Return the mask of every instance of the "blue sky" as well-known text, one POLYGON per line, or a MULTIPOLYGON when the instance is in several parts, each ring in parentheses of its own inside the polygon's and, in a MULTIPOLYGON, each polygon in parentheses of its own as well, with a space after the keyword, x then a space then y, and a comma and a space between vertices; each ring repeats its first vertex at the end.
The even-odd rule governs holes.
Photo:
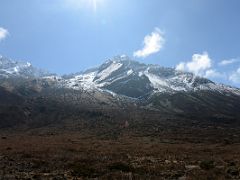
POLYGON ((182 1, 178 0, 20 0, 0 0, 0 54, 18 60, 25 60, 30 62, 34 65, 57 73, 62 74, 80 71, 100 64, 107 59, 117 55, 126 54, 136 60, 146 63, 157 64, 169 67, 175 67, 179 70, 189 71, 216 81, 240 87, 240 25, 239 21, 240 15, 240 0, 186 0, 182 1))

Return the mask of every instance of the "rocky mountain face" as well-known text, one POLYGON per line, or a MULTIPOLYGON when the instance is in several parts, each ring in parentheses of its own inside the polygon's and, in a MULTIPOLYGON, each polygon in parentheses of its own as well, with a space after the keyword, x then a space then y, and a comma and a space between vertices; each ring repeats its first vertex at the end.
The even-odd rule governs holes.
POLYGON ((65 87, 76 89, 82 88, 90 90, 93 89, 98 89, 105 90, 119 96, 125 96, 137 101, 138 105, 146 109, 156 109, 162 112, 182 114, 189 116, 195 116, 199 117, 206 116, 210 117, 214 119, 234 118, 239 117, 240 99, 240 91, 239 89, 224 85, 215 83, 210 80, 195 75, 191 73, 177 71, 172 68, 166 68, 156 65, 146 65, 130 59, 126 56, 117 56, 112 59, 107 61, 97 68, 88 70, 82 73, 76 74, 68 78, 64 79, 65 87))
POLYGON ((148 65, 135 61, 124 55, 120 56, 117 56, 107 61, 98 67, 84 71, 85 72, 62 76, 62 77, 34 67, 29 62, 22 62, 14 61, 0 56, 0 76, 2 79, 7 78, 20 78, 40 79, 58 84, 58 88, 66 88, 78 90, 84 89, 89 91, 94 90, 107 91, 113 94, 127 96, 125 97, 140 99, 158 93, 166 93, 173 94, 179 92, 213 91, 225 94, 229 93, 230 94, 240 95, 240 90, 232 87, 221 84, 217 84, 207 79, 195 75, 191 73, 178 71, 172 68, 167 68, 156 65, 148 65))
POLYGON ((206 90, 219 92, 224 93, 232 93, 240 96, 240 90, 235 88, 215 83, 205 78, 200 77, 190 73, 177 71, 172 68, 166 68, 156 65, 150 65, 142 64, 136 61, 131 60, 126 56, 117 56, 112 59, 107 61, 103 64, 97 68, 88 70, 82 73, 74 75, 65 79, 65 86, 71 88, 77 89, 79 88, 92 89, 96 88, 103 89, 122 95, 133 98, 140 98, 148 96, 157 93, 166 93, 173 94, 179 92, 192 92, 206 90))
POLYGON ((126 113, 130 110, 155 112, 167 118, 182 119, 201 119, 213 121, 236 122, 240 117, 240 90, 229 86, 215 83, 205 78, 199 77, 191 73, 177 71, 172 68, 166 68, 156 65, 147 65, 132 60, 128 57, 123 55, 115 57, 107 61, 98 67, 87 70, 84 72, 61 76, 54 75, 38 69, 28 63, 12 61, 6 58, 0 57, 0 104, 1 108, 0 113, 1 118, 0 125, 7 126, 26 121, 31 124, 44 124, 42 120, 46 123, 58 122, 67 117, 67 114, 72 117, 76 117, 81 110, 104 109, 112 113, 112 109, 126 113), (20 118, 25 121, 15 120, 20 118), (16 115, 21 113, 21 116, 16 115))
POLYGON ((15 77, 34 78, 43 77, 49 75, 51 74, 46 71, 33 67, 30 63, 26 62, 14 61, 9 59, 2 56, 0 56, 0 78, 8 78, 15 77))

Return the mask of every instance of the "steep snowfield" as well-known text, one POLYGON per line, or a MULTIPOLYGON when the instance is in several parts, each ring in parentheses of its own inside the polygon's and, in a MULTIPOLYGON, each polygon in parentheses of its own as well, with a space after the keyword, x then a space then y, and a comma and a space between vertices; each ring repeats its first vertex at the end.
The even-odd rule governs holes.
POLYGON ((104 80, 108 77, 115 71, 119 69, 121 66, 122 68, 122 64, 120 63, 116 63, 118 62, 113 61, 113 63, 111 63, 111 65, 107 67, 107 68, 100 72, 96 75, 97 81, 98 82, 100 82, 104 80))
POLYGON ((147 68, 146 72, 145 70, 143 74, 146 76, 147 76, 147 77, 151 83, 151 86, 155 87, 153 88, 160 90, 158 91, 163 91, 168 90, 165 88, 169 88, 169 84, 163 79, 158 76, 151 73, 149 73, 149 68, 147 68))

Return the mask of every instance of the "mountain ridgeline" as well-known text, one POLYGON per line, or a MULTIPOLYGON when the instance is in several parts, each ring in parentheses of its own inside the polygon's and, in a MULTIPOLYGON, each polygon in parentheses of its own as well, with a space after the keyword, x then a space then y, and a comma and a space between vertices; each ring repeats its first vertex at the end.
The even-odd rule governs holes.
POLYGON ((13 61, 7 58, 0 57, 0 114, 1 118, 0 123, 1 128, 24 126, 31 127, 40 127, 55 124, 59 125, 66 123, 68 124, 75 123, 80 119, 96 119, 92 122, 95 126, 105 120, 107 124, 111 125, 116 117, 133 121, 137 114, 142 123, 151 123, 151 116, 147 114, 154 114, 162 118, 152 117, 155 124, 162 119, 169 120, 173 119, 182 120, 196 120, 218 123, 237 123, 240 118, 240 89, 220 84, 215 83, 208 79, 197 76, 191 73, 178 71, 172 68, 165 68, 158 65, 147 65, 132 60, 124 55, 115 57, 107 61, 98 67, 87 70, 83 72, 63 76, 59 76, 34 67, 29 63, 13 61), (146 118, 140 114, 145 114, 146 118))

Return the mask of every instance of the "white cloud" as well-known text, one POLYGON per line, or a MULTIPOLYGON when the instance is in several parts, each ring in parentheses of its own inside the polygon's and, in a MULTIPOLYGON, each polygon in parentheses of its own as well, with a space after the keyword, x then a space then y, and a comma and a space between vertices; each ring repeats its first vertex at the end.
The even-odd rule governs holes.
POLYGON ((0 28, 0 41, 6 38, 9 33, 8 30, 1 27, 0 28))
POLYGON ((214 69, 210 69, 206 71, 204 77, 209 78, 225 78, 226 77, 225 74, 223 74, 214 69))
MULTIPOLYGON (((183 71, 190 72, 194 73, 196 75, 214 80, 218 82, 222 82, 224 81, 234 85, 240 85, 240 67, 236 70, 232 72, 226 71, 226 69, 223 71, 219 71, 219 69, 214 68, 212 59, 209 56, 207 52, 206 52, 202 54, 194 54, 191 61, 182 62, 177 65, 175 69, 179 71, 183 71)), ((230 60, 225 60, 218 63, 219 64, 217 65, 224 66, 235 63, 240 62, 240 59, 228 59, 230 60)))
POLYGON ((208 69, 209 70, 212 66, 212 61, 209 56, 207 52, 202 53, 204 54, 195 54, 192 56, 192 60, 188 62, 182 62, 176 66, 176 70, 185 71, 191 72, 197 75, 204 76, 204 75, 208 69))
POLYGON ((236 71, 229 76, 229 80, 233 82, 233 83, 240 84, 240 69, 239 67, 236 71))
POLYGON ((180 63, 176 66, 176 70, 181 71, 185 71, 185 67, 186 63, 182 62, 180 63))
POLYGON ((219 63, 220 66, 224 66, 238 62, 239 62, 239 59, 230 59, 228 60, 224 60, 219 63))
POLYGON ((164 44, 165 44, 165 40, 163 32, 158 28, 154 28, 156 29, 150 34, 146 36, 145 37, 143 43, 143 49, 136 51, 133 53, 134 57, 139 57, 144 58, 150 55, 158 52, 162 49, 164 44))

